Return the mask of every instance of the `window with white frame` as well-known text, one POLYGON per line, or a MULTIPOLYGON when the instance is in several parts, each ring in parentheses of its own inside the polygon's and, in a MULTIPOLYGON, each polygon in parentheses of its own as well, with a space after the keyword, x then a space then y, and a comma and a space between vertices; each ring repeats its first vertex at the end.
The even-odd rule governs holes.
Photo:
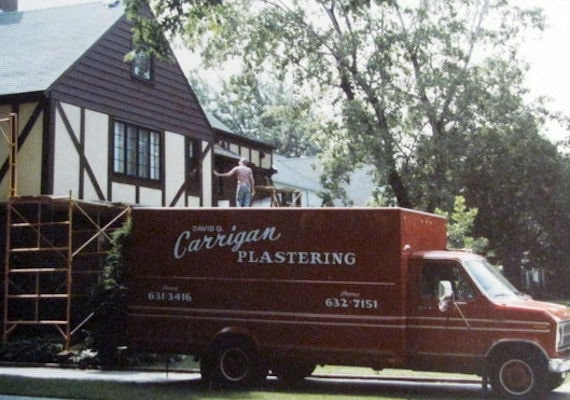
POLYGON ((113 143, 113 173, 128 177, 146 179, 157 181, 160 180, 161 150, 161 146, 160 133, 147 129, 121 122, 115 122, 114 126, 113 143))

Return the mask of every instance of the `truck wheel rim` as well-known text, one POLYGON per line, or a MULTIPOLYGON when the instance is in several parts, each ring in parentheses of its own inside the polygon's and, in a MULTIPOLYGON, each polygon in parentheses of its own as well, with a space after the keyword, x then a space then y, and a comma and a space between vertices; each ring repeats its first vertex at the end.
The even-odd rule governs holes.
POLYGON ((510 360, 503 364, 500 371, 500 379, 502 387, 509 393, 515 395, 522 395, 528 393, 532 388, 534 381, 534 377, 532 369, 528 364, 521 360, 510 360))
POLYGON ((242 350, 238 348, 234 349, 230 349, 223 354, 220 360, 220 369, 225 379, 232 382, 239 382, 244 380, 248 376, 249 363, 250 361, 248 355, 242 350))

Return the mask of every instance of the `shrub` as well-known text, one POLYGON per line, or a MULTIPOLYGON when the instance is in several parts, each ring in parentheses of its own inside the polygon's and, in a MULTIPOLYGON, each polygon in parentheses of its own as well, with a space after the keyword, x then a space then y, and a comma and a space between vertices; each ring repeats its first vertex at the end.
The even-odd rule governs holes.
POLYGON ((9 342, 0 349, 0 359, 4 361, 19 362, 42 363, 52 363, 60 361, 60 354, 64 348, 60 337, 51 337, 39 336, 28 338, 20 338, 9 342))

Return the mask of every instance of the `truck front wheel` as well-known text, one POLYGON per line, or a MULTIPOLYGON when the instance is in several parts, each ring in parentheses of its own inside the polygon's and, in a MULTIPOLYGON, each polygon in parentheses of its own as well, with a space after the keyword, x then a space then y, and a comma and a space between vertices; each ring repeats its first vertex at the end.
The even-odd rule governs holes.
POLYGON ((241 387, 250 386, 265 379, 267 372, 257 354, 253 346, 244 340, 230 339, 216 343, 208 354, 203 357, 201 361, 201 370, 203 378, 221 386, 228 387, 241 387))
POLYGON ((491 385, 496 392, 506 399, 521 400, 534 400, 540 398, 542 394, 546 391, 546 367, 544 358, 532 351, 525 351, 521 349, 520 350, 508 353, 498 355, 492 362, 490 374, 491 385))

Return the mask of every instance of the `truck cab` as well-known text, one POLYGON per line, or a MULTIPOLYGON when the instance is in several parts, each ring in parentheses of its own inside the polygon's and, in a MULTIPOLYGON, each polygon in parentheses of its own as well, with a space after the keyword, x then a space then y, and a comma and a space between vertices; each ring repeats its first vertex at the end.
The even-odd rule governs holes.
POLYGON ((483 258, 472 253, 459 251, 427 251, 414 253, 410 258, 409 275, 407 348, 410 367, 421 370, 460 372, 480 375, 491 383, 494 389, 507 398, 524 399, 538 398, 540 392, 553 389, 562 383, 570 366, 570 314, 566 306, 536 301, 519 291, 503 277, 500 272, 483 258))

